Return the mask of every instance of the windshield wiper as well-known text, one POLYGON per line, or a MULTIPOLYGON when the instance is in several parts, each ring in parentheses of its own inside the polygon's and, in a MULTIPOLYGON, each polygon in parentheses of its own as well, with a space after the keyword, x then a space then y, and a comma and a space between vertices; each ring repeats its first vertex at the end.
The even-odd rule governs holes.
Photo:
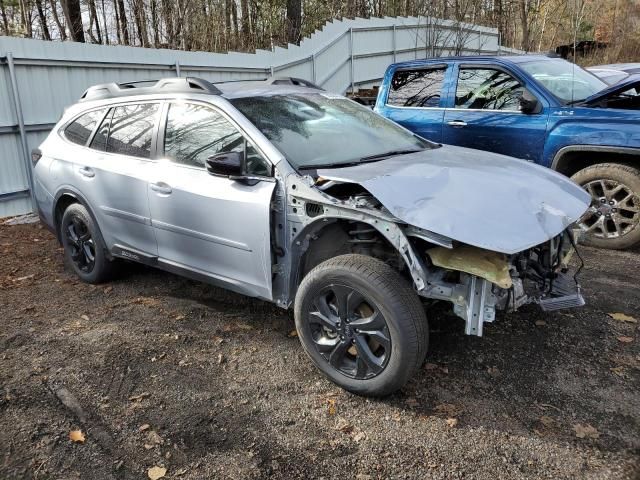
POLYGON ((388 157, 401 155, 419 152, 425 149, 405 149, 403 150, 394 150, 378 154, 362 157, 359 159, 358 163, 365 163, 370 161, 374 161, 386 158, 388 157))
POLYGON ((339 168, 355 166, 360 164, 378 161, 393 156, 408 154, 422 151, 425 149, 406 149, 402 150, 395 150, 373 155, 361 157, 360 159, 347 162, 340 162, 301 166, 297 168, 300 170, 314 170, 328 168, 339 168))

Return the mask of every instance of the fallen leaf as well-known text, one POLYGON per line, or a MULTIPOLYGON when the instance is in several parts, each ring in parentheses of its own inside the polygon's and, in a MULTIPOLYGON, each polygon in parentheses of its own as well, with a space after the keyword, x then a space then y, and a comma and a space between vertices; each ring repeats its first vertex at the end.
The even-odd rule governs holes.
POLYGON ((142 432, 150 428, 150 425, 148 424, 144 424, 140 426, 138 430, 141 432, 142 432))
POLYGON ((635 323, 639 323, 637 319, 631 316, 627 315, 623 313, 608 313, 608 316, 615 320, 623 322, 635 323))
POLYGON ((184 319, 185 317, 185 315, 178 315, 175 317, 176 318, 174 319, 179 321, 184 319))
POLYGON ((443 403, 445 404, 440 404, 435 407, 434 410, 437 413, 449 417, 453 417, 459 414, 462 409, 458 406, 453 404, 443 403))
POLYGON ((129 399, 131 401, 137 402, 142 400, 150 396, 150 393, 148 392, 144 392, 138 395, 130 396, 129 399))
POLYGON ((223 343, 224 339, 223 338, 218 336, 214 336, 213 339, 214 344, 217 346, 218 346, 223 343))
POLYGON ((84 314, 80 316, 82 317, 81 318, 86 321, 89 321, 89 316, 85 314, 84 314))
POLYGON ((446 421, 447 425, 452 428, 456 426, 458 422, 459 421, 455 418, 447 418, 446 421))
POLYGON ((630 343, 634 341, 633 337, 625 336, 621 336, 617 337, 617 340, 623 343, 630 343))
POLYGON ((546 321, 542 320, 536 320, 535 323, 536 326, 542 326, 546 325, 546 321))
POLYGON ((113 289, 113 287, 111 286, 106 287, 103 291, 104 293, 105 294, 109 294, 113 289))
POLYGON ((573 426, 575 433, 576 437, 581 438, 586 438, 597 439, 600 435, 596 428, 588 424, 586 425, 577 424, 573 426))
POLYGON ((539 420, 541 424, 548 428, 553 426, 555 422, 551 417, 547 416, 541 416, 539 420))
POLYGON ((12 280, 15 282, 23 281, 29 279, 33 278, 36 275, 33 274, 21 277, 12 280))
POLYGON ((336 406, 336 400, 334 399, 329 399, 327 400, 328 406, 328 414, 332 416, 336 414, 337 411, 336 406))
POLYGON ((353 430, 353 427, 349 422, 342 418, 339 418, 337 422, 336 423, 335 429, 344 433, 348 433, 353 430))
POLYGON ((287 336, 290 338, 294 338, 298 336, 298 334, 296 330, 295 329, 291 331, 290 331, 287 336))
POLYGON ((424 365, 424 369, 428 371, 431 371, 436 370, 440 367, 436 364, 432 363, 427 363, 424 365))
POLYGON ((85 439, 85 435, 83 434, 81 430, 71 430, 69 434, 69 439, 73 442, 80 443, 84 443, 85 439))
POLYGON ((616 375, 622 377, 626 376, 625 375, 625 370, 626 372, 625 366, 621 365, 619 366, 610 368, 610 371, 616 375))
POLYGON ((224 358, 222 354, 220 354, 222 353, 218 354, 217 358, 217 362, 218 364, 222 364, 224 360, 224 358))
POLYGON ((501 374, 500 370, 496 367, 495 366, 493 367, 489 367, 487 370, 488 373, 492 376, 496 377, 501 375, 501 374))
POLYGON ((153 430, 150 430, 147 435, 147 440, 153 444, 157 444, 157 445, 165 443, 158 433, 153 430))
POLYGON ((357 433, 352 437, 355 442, 358 443, 366 438, 366 434, 363 432, 361 431, 357 433))
POLYGON ((153 480, 157 480, 164 477, 167 471, 167 469, 162 467, 155 466, 148 469, 148 475, 149 479, 153 480))
POLYGON ((405 404, 411 407, 417 407, 419 404, 418 400, 414 397, 410 397, 405 400, 405 404))

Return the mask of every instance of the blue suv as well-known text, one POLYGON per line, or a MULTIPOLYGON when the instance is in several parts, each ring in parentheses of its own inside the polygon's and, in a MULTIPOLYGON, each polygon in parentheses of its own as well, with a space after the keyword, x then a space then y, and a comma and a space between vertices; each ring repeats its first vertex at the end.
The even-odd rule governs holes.
POLYGON ((582 219, 582 226, 586 233, 585 243, 599 247, 621 249, 640 243, 640 75, 633 75, 611 87, 589 72, 562 59, 542 55, 484 56, 436 58, 394 64, 388 67, 378 94, 375 110, 421 136, 437 142, 490 151, 523 159, 551 168, 570 177, 588 191, 592 197, 590 213, 582 219))

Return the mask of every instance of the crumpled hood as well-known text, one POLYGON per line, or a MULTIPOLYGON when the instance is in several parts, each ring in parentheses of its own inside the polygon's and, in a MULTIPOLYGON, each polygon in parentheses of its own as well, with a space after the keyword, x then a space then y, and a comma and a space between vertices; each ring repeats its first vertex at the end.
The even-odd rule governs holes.
POLYGON ((590 204, 590 195, 567 178, 549 169, 524 161, 501 155, 458 147, 444 146, 439 148, 393 157, 377 162, 342 168, 318 170, 318 175, 326 179, 360 184, 379 200, 392 214, 405 223, 443 235, 466 244, 508 254, 519 252, 553 238, 582 216, 590 204))
POLYGON ((640 74, 633 74, 620 82, 610 86, 585 99, 578 104, 588 106, 594 105, 610 97, 617 95, 633 88, 640 88, 640 74))

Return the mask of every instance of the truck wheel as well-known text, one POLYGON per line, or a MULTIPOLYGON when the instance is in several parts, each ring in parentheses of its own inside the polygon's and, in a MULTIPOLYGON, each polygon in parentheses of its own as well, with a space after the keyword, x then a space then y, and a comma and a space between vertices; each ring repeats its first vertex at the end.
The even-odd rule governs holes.
POLYGON ((299 338, 307 354, 324 375, 341 387, 356 394, 368 396, 383 396, 400 389, 423 362, 428 347, 428 326, 424 310, 418 296, 404 278, 395 270, 381 261, 362 255, 349 254, 336 257, 321 263, 303 278, 295 299, 295 322, 299 338))
POLYGON ((61 237, 65 258, 82 281, 94 284, 103 282, 110 278, 113 267, 112 262, 106 257, 105 246, 97 226, 85 207, 77 202, 68 206, 63 214, 60 226, 61 237))
POLYGON ((611 163, 604 163, 588 167, 574 174, 571 178, 591 194, 592 200, 590 214, 581 224, 587 231, 582 243, 587 245, 601 248, 618 249, 628 248, 640 242, 640 170, 627 165, 611 163))

